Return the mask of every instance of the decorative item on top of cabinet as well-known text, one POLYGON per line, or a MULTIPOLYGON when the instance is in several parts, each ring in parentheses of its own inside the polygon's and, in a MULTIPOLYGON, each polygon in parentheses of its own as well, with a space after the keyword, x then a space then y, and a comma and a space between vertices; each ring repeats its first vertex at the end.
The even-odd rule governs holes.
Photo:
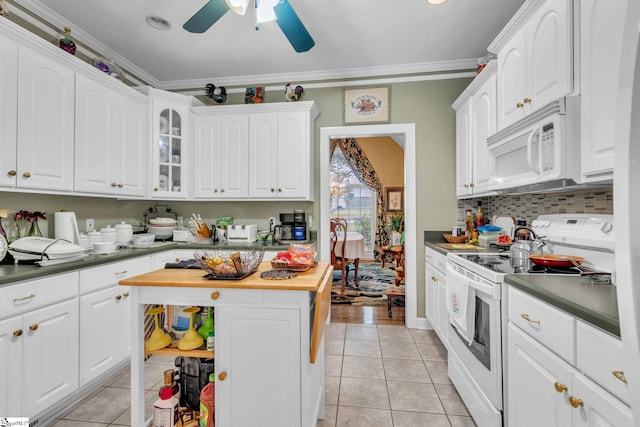
POLYGON ((0 0, 0 15, 5 16, 9 16, 10 14, 10 13, 6 4, 4 0, 0 0))
POLYGON ((205 92, 208 97, 215 100, 219 104, 225 103, 227 99, 227 92, 225 86, 218 87, 218 93, 216 93, 216 87, 213 83, 206 84, 205 92))
POLYGON ((64 27, 64 34, 65 34, 64 38, 60 39, 59 44, 60 48, 73 55, 75 55, 76 50, 76 46, 74 42, 71 40, 70 35, 71 30, 70 27, 64 27))
POLYGON ((501 130, 539 108, 558 98, 570 94, 573 89, 573 0, 527 0, 487 49, 498 56, 497 86, 497 130, 501 130))
POLYGON ((285 86, 285 100, 289 102, 301 100, 304 94, 304 90, 302 86, 298 85, 293 88, 289 82, 285 86))
POLYGON ((246 88, 245 95, 245 104, 254 104, 263 102, 264 92, 264 87, 257 86, 259 87, 250 87, 246 88))

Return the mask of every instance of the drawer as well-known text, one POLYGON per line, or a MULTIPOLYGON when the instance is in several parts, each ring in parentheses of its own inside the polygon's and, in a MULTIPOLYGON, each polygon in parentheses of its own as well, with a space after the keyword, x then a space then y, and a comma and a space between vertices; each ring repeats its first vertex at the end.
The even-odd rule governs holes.
POLYGON ((447 257, 443 254, 430 247, 425 247, 425 261, 435 267, 436 269, 446 275, 446 263, 447 257))
POLYGON ((57 275, 52 275, 44 278, 27 281, 0 288, 0 318, 10 317, 28 311, 72 298, 78 295, 78 285, 79 281, 77 272, 73 272, 57 275))
POLYGON ((538 299, 510 286, 508 292, 508 320, 514 324, 541 343, 570 363, 575 365, 576 321, 574 317, 538 299))
POLYGON ((131 286, 131 292, 138 295, 140 304, 162 304, 186 306, 192 305, 201 306, 242 305, 248 305, 263 304, 265 300, 264 290, 248 289, 218 288, 213 287, 207 288, 182 288, 179 290, 173 287, 161 287, 131 286))
POLYGON ((152 255, 153 258, 151 271, 152 270, 164 268, 165 264, 169 262, 174 263, 183 260, 193 259, 194 255, 195 249, 177 249, 166 252, 159 253, 152 255))
MULTIPOLYGON (((617 378, 615 374, 623 375, 624 371, 623 354, 623 347, 620 339, 583 322, 577 320, 577 367, 587 376, 627 404, 630 399, 628 385, 621 378, 617 378)), ((633 369, 627 369, 628 373, 633 369)))
POLYGON ((93 268, 88 268, 80 271, 80 293, 84 294, 112 286, 117 285, 119 280, 149 272, 151 269, 149 255, 137 258, 131 259, 98 266, 93 268))

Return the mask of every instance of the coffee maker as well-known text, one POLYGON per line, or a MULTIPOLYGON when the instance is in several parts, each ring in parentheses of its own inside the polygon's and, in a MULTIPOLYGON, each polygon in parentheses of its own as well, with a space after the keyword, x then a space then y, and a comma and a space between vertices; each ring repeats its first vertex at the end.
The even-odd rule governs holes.
POLYGON ((280 240, 285 240, 298 241, 307 240, 307 231, 306 214, 304 210, 294 210, 293 213, 280 213, 279 220, 280 218, 280 240))

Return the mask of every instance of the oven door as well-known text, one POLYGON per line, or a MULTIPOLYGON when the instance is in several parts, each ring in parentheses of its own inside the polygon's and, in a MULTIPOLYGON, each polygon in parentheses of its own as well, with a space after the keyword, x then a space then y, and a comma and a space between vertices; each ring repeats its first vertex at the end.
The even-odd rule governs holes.
POLYGON ((471 378, 479 387, 494 408, 498 410, 502 410, 502 368, 501 345, 501 318, 500 299, 495 297, 495 287, 501 288, 501 284, 493 284, 469 272, 459 271, 460 267, 448 265, 447 276, 447 286, 453 285, 455 281, 464 281, 475 290, 475 308, 474 312, 475 320, 473 339, 470 345, 459 333, 455 326, 449 321, 449 329, 450 351, 454 353, 471 378))

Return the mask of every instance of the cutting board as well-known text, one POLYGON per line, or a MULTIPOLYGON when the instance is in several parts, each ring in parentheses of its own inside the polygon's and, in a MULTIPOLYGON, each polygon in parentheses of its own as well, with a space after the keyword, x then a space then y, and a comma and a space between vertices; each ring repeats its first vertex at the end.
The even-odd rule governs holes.
POLYGON ((513 238, 513 234, 515 226, 515 219, 511 217, 494 216, 492 224, 498 226, 502 228, 502 233, 506 234, 513 238))
POLYGON ((452 250, 485 250, 485 248, 467 243, 437 243, 437 245, 445 249, 452 250))

